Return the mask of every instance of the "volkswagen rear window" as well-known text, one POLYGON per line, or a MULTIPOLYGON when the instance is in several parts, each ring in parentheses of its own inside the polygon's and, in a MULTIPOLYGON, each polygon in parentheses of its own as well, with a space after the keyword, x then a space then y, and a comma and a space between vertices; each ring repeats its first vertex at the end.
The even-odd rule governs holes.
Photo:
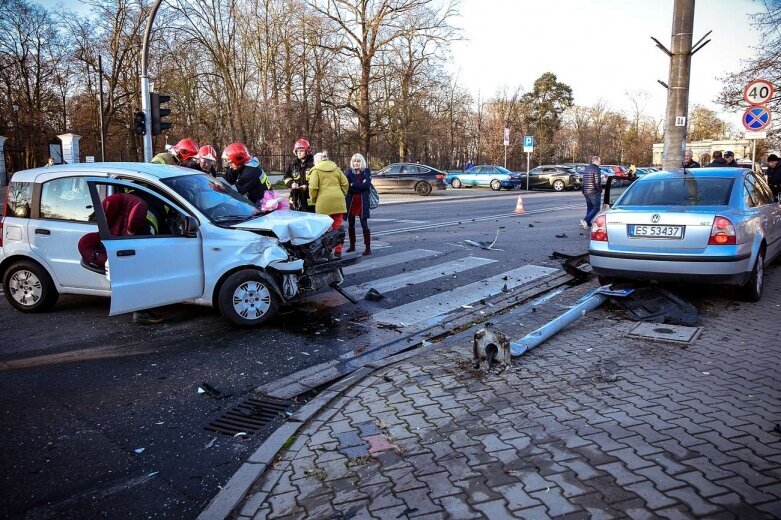
POLYGON ((616 207, 647 206, 721 206, 728 205, 734 182, 734 178, 696 178, 692 176, 681 178, 641 181, 635 182, 626 192, 616 207))

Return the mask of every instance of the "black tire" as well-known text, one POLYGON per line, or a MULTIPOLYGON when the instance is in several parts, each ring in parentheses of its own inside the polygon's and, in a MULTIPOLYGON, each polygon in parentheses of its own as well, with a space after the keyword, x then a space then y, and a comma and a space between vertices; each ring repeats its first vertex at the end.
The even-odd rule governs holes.
POLYGON ((565 186, 565 185, 564 181, 560 180, 555 180, 552 185, 553 189, 558 192, 562 192, 564 190, 565 186))
POLYGON ((501 190, 501 183, 498 179, 494 179, 490 182, 490 186, 493 191, 497 191, 501 190))
POLYGON ((28 261, 17 261, 7 269, 3 278, 3 287, 5 295, 10 304, 19 311, 33 313, 49 311, 58 300, 59 294, 55 287, 54 283, 46 270, 36 263, 28 261))
POLYGON ((429 183, 425 181, 420 181, 415 187, 415 191, 418 195, 423 196, 427 196, 432 192, 432 187, 429 183))
POLYGON ((756 302, 760 300, 764 284, 764 265, 765 253, 764 249, 760 249, 753 269, 749 280, 740 289, 740 295, 743 300, 751 302, 756 302))
POLYGON ((266 273, 255 269, 246 269, 232 274, 225 280, 220 289, 217 300, 219 311, 225 318, 234 324, 243 327, 257 327, 263 325, 276 314, 281 300, 275 289, 275 285, 266 273))
POLYGON ((451 180, 451 186, 456 189, 458 189, 462 187, 462 184, 460 180, 461 179, 455 178, 451 180))

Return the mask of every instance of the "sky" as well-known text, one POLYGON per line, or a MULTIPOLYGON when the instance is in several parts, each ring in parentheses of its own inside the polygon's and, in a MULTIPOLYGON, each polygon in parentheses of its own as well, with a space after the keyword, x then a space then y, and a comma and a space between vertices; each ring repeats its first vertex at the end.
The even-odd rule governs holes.
MULTIPOLYGON (((452 45, 449 68, 459 82, 471 91, 474 97, 489 98, 504 86, 511 92, 520 86, 523 92, 531 90, 535 79, 549 71, 557 75, 558 79, 572 87, 576 105, 590 105, 602 100, 612 109, 629 113, 631 106, 626 92, 642 91, 648 94, 645 113, 656 118, 664 117, 667 92, 656 80, 668 81, 669 59, 651 40, 652 35, 670 49, 674 0, 460 0, 460 16, 452 22, 462 28, 462 39, 452 45)), ((763 0, 698 0, 695 5, 694 43, 711 29, 710 43, 692 57, 689 101, 715 110, 723 120, 742 130, 741 112, 727 113, 715 102, 721 88, 719 77, 740 70, 741 62, 752 55, 754 47, 760 44, 758 31, 752 29, 749 14, 764 10, 763 0)), ((84 6, 77 0, 37 0, 48 8, 61 6, 68 10, 85 13, 84 6)))
MULTIPOLYGON (((668 81, 669 57, 656 47, 650 36, 655 37, 669 49, 671 44, 673 0, 462 0, 458 25, 462 27, 464 40, 453 44, 451 69, 457 76, 460 83, 484 99, 492 96, 505 85, 510 92, 520 85, 524 92, 532 90, 535 79, 549 71, 557 75, 558 80, 571 86, 576 105, 591 105, 602 99, 611 108, 629 113, 630 105, 626 91, 644 91, 649 93, 645 113, 658 118, 664 116, 667 92, 656 80, 668 81)), ((741 113, 726 113, 715 101, 721 89, 719 77, 739 70, 741 62, 752 55, 753 48, 759 44, 759 32, 752 29, 748 14, 764 10, 762 0, 698 0, 695 5, 694 43, 711 29, 710 42, 692 57, 689 105, 699 104, 717 111, 722 119, 742 130, 741 113)))

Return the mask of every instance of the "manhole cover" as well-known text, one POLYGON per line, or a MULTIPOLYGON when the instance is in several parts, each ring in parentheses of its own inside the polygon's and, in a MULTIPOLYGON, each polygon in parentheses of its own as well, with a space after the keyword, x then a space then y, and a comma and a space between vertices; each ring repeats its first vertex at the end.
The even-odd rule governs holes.
POLYGON ((272 398, 267 396, 254 396, 248 398, 206 426, 205 430, 232 437, 239 433, 244 433, 248 435, 252 435, 275 419, 283 417, 293 403, 292 401, 272 398))
POLYGON ((652 323, 638 323, 631 331, 626 334, 626 337, 640 339, 672 342, 682 344, 690 344, 698 337, 701 332, 701 327, 692 327, 673 325, 663 325, 652 323))

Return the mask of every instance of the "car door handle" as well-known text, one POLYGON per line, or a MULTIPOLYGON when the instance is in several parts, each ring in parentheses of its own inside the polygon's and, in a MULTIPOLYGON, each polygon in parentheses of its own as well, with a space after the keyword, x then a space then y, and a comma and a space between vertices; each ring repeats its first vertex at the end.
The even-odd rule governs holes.
POLYGON ((117 257, 122 257, 135 256, 136 253, 135 250, 129 249, 131 250, 121 250, 117 251, 117 257))
POLYGON ((50 230, 42 228, 36 228, 34 232, 37 235, 42 235, 47 236, 51 235, 51 234, 50 230))

